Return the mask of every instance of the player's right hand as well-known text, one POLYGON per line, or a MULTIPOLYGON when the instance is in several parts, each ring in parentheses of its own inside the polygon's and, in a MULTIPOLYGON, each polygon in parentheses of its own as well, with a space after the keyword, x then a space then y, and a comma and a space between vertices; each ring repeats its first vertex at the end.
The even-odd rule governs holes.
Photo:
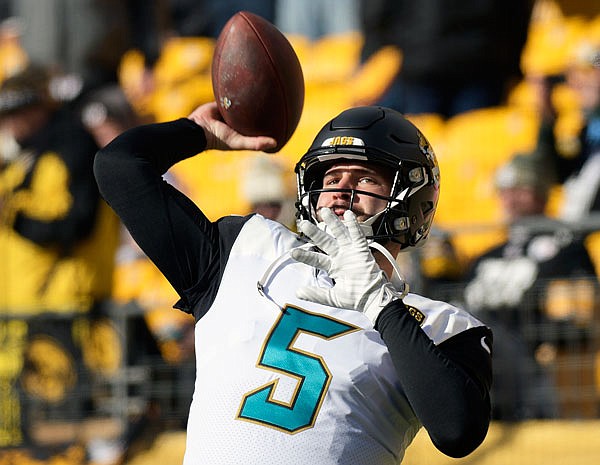
POLYGON ((265 136, 245 136, 236 131, 225 123, 220 114, 216 102, 212 102, 201 105, 191 112, 188 118, 203 128, 206 136, 207 144, 206 149, 227 150, 245 150, 264 151, 273 148, 277 146, 275 139, 265 136))
POLYGON ((300 262, 326 271, 335 283, 332 288, 309 286, 297 288, 297 298, 333 307, 356 310, 362 312, 374 323, 382 309, 390 302, 404 297, 404 293, 396 290, 378 265, 370 250, 367 240, 354 213, 350 210, 345 211, 343 223, 329 208, 321 208, 321 215, 327 226, 327 232, 323 231, 311 222, 304 220, 299 223, 299 230, 307 236, 323 253, 298 248, 291 250, 291 257, 300 262))

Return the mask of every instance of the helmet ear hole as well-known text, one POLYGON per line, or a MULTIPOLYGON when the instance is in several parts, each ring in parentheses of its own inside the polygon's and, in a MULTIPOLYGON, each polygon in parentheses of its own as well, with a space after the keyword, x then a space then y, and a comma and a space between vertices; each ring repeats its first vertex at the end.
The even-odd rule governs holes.
POLYGON ((432 212, 435 208, 434 203, 430 201, 424 201, 426 202, 421 202, 421 209, 423 216, 424 217, 425 217, 432 212))
POLYGON ((393 227, 396 231, 401 232, 407 231, 409 229, 410 225, 409 219, 406 217, 397 217, 393 222, 393 227))

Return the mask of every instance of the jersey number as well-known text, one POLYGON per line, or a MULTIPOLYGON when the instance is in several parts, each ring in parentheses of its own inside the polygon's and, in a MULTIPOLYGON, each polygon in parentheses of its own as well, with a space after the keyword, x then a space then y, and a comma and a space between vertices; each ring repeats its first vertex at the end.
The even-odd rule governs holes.
POLYGON ((267 337, 258 361, 258 366, 293 377, 297 380, 297 386, 290 402, 283 402, 272 398, 277 383, 277 379, 248 393, 244 397, 238 414, 238 418, 254 422, 285 431, 289 433, 295 433, 311 427, 313 425, 331 380, 331 374, 322 357, 293 347, 295 341, 302 332, 328 340, 353 332, 360 328, 321 315, 315 314, 293 307, 287 306, 267 337))

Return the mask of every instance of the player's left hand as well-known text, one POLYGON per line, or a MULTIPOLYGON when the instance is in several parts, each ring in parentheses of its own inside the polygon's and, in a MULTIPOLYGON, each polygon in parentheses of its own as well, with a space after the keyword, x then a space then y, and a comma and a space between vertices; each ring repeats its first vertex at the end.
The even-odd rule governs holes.
POLYGON ((384 306, 393 300, 404 297, 392 285, 376 262, 371 252, 366 238, 354 213, 348 209, 344 214, 344 223, 328 207, 320 210, 322 218, 331 234, 321 230, 314 224, 305 220, 298 225, 300 231, 310 238, 314 244, 326 253, 316 252, 298 248, 291 251, 291 255, 293 259, 326 271, 335 283, 330 289, 314 286, 302 287, 297 290, 297 297, 320 304, 363 312, 374 323, 384 306))

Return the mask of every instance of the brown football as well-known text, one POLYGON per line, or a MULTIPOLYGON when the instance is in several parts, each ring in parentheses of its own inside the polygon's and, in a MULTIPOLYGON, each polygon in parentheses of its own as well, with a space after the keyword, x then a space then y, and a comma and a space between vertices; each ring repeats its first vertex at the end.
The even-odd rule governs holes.
POLYGON ((221 114, 226 123, 242 134, 251 136, 264 135, 276 138, 277 146, 272 152, 280 150, 288 141, 297 127, 301 115, 304 102, 304 80, 301 65, 293 48, 283 33, 267 20, 255 14, 243 10, 230 18, 217 38, 212 63, 212 83, 214 95, 221 114))

